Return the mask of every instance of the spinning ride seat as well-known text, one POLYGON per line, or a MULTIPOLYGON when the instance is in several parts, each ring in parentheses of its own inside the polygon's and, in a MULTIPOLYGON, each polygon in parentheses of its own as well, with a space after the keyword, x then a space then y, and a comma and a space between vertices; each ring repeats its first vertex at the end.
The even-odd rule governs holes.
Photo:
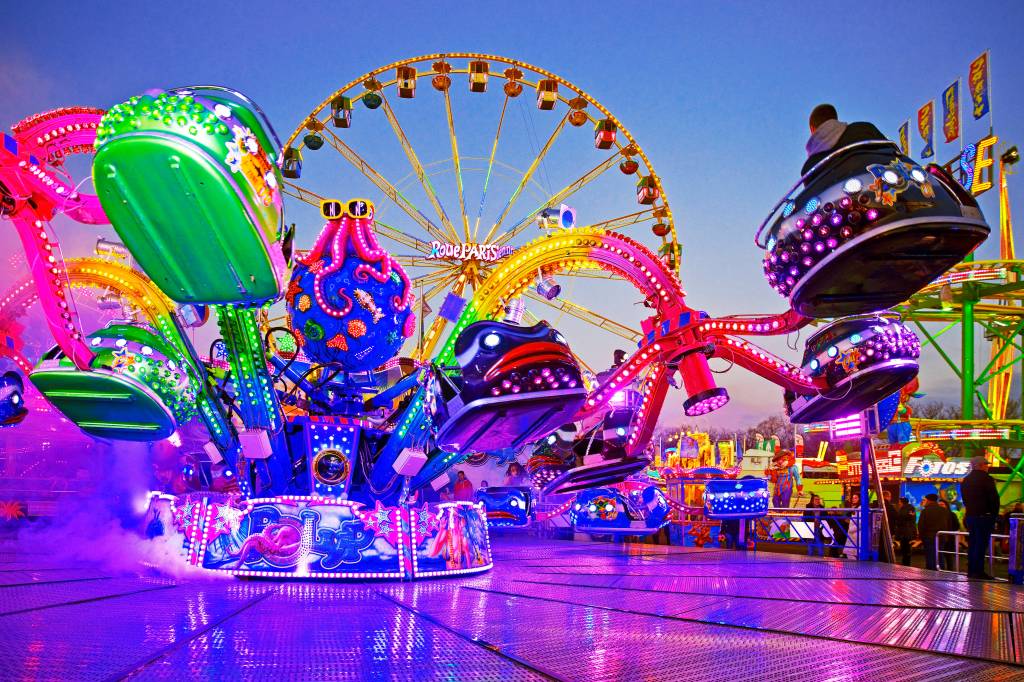
POLYGON ((656 532, 669 522, 669 505, 660 489, 652 485, 628 497, 615 488, 593 488, 580 492, 570 508, 570 519, 576 531, 597 534, 628 535, 648 535, 656 532))
POLYGON ((93 175, 100 201, 113 226, 145 272, 172 299, 177 302, 259 304, 277 297, 288 276, 289 233, 283 223, 279 140, 259 107, 237 92, 209 85, 165 91, 153 90, 110 108, 98 129, 93 175))
POLYGON ((17 425, 23 421, 27 415, 28 411, 24 397, 24 383, 20 374, 14 371, 9 371, 0 375, 0 428, 17 425))
POLYGON ((532 497, 530 488, 522 486, 492 486, 479 489, 476 494, 477 501, 483 503, 487 516, 489 527, 526 527, 530 522, 532 506, 532 497))
POLYGON ((543 487, 545 494, 563 494, 600 486, 606 486, 623 481, 629 476, 645 468, 649 462, 645 457, 627 456, 625 449, 629 432, 627 427, 624 434, 619 432, 623 427, 614 424, 628 424, 633 412, 620 409, 609 412, 604 421, 596 426, 590 433, 577 440, 573 447, 576 465, 553 476, 543 487), (623 418, 624 411, 627 416, 623 418))
POLYGON ((106 438, 137 441, 159 440, 170 436, 179 426, 195 416, 200 382, 172 346, 154 331, 139 326, 111 325, 90 335, 90 345, 95 354, 90 371, 80 371, 57 347, 46 353, 29 377, 34 385, 60 412, 90 435, 106 438))
POLYGON ((835 151, 813 167, 779 203, 759 229, 754 241, 765 250, 764 271, 770 285, 790 300, 793 310, 810 317, 832 317, 865 313, 885 309, 903 302, 972 252, 990 233, 975 199, 939 166, 922 167, 901 153, 893 142, 879 140, 858 142, 835 151))
POLYGON ((542 321, 529 328, 497 321, 480 321, 468 326, 455 341, 454 350, 462 377, 450 377, 443 368, 434 372, 428 397, 428 409, 439 426, 436 436, 437 447, 448 452, 491 451, 516 447, 542 438, 572 419, 585 400, 586 393, 579 366, 562 335, 542 321))
POLYGON ((815 379, 824 377, 829 388, 814 395, 786 394, 786 407, 792 423, 810 423, 850 416, 875 404, 899 390, 917 375, 920 344, 916 336, 903 325, 895 315, 872 314, 841 319, 826 326, 807 340, 801 372, 815 379))

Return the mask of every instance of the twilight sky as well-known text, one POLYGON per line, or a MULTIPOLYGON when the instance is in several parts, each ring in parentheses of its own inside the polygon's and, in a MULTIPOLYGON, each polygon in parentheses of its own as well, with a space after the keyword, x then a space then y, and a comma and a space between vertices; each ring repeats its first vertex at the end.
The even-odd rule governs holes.
MULTIPOLYGON (((10 3, 3 16, 4 39, 0 44, 0 128, 47 108, 78 104, 107 107, 147 88, 214 82, 240 89, 262 105, 283 139, 332 91, 364 72, 406 56, 459 50, 514 57, 552 71, 587 91, 623 121, 646 151, 663 180, 683 244, 682 278, 689 305, 716 314, 782 312, 785 303, 765 283, 751 234, 778 197, 794 182, 804 157, 807 112, 820 101, 834 102, 844 120, 872 120, 889 136, 928 99, 935 98, 985 49, 991 49, 993 122, 1001 144, 1024 144, 1024 60, 1018 47, 1024 4, 1011 2, 851 3, 484 3, 320 3, 300 11, 288 3, 256 1, 241 3, 89 3, 10 3)), ((535 109, 526 95, 510 114, 508 135, 498 157, 509 166, 493 182, 485 219, 495 215, 558 119, 535 109)), ((589 132, 566 132, 508 219, 521 219, 544 197, 605 158, 591 144, 589 132)), ((440 98, 422 80, 417 100, 394 105, 424 164, 451 157, 440 98)), ((352 143, 388 177, 415 196, 407 162, 379 111, 358 110, 352 143)), ((719 378, 734 400, 707 423, 737 426, 781 409, 781 391, 737 368, 719 378)), ((500 95, 469 96, 462 81, 454 88, 461 154, 485 157, 490 149, 500 95)), ((636 293, 622 285, 580 279, 566 285, 568 297, 635 327, 643 313, 636 293)), ((583 224, 634 210, 629 179, 619 176, 572 200, 583 224)), ((626 342, 538 307, 537 314, 555 323, 587 362, 603 367, 626 342)), ((334 197, 365 196, 385 203, 335 155, 309 159, 309 182, 334 197)), ((957 380, 934 352, 925 352, 921 385, 930 398, 954 399, 957 380)), ((85 255, 102 230, 57 222, 66 255, 85 255)), ((0 233, 0 290, 20 276, 13 235, 0 233)), ((314 214, 290 203, 288 219, 299 223, 299 246, 309 246, 320 227, 314 214)), ((483 175, 467 163, 467 204, 476 207, 483 175)), ((682 421, 681 394, 672 393, 661 420, 667 425, 682 421)), ((802 338, 791 351, 781 339, 764 345, 789 360, 800 360, 802 338)), ((993 227, 999 224, 994 190, 981 205, 993 227)), ((968 142, 982 137, 987 126, 968 118, 964 123, 968 142)), ((938 145, 941 162, 954 157, 960 145, 938 145)), ((651 245, 655 241, 645 226, 632 234, 651 245)), ((979 253, 983 257, 998 253, 995 237, 979 253)), ((1022 192, 1013 178, 1010 196, 1020 204, 1022 192)), ((442 194, 451 178, 435 178, 442 194)), ((387 217, 399 224, 403 217, 392 208, 387 217)), ((416 204, 430 208, 422 194, 416 204)))

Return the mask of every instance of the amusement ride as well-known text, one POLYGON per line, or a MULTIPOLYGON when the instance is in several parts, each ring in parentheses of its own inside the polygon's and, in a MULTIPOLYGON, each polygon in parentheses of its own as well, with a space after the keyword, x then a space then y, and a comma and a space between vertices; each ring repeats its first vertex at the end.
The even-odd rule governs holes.
MULTIPOLYGON (((524 526, 567 513, 576 529, 608 534, 653 532, 667 524, 672 503, 644 475, 654 457, 653 435, 671 386, 683 388, 685 415, 706 415, 729 403, 707 362, 720 357, 779 386, 792 423, 822 422, 856 414, 896 394, 917 375, 920 342, 893 307, 925 295, 978 246, 990 231, 972 194, 942 166, 917 164, 886 139, 863 140, 828 153, 785 194, 756 232, 766 278, 788 307, 780 314, 714 316, 688 303, 679 277, 680 243, 663 186, 642 147, 611 112, 579 87, 554 74, 516 60, 486 54, 448 53, 403 60, 372 70, 326 96, 282 143, 264 112, 244 94, 216 85, 145 91, 103 110, 75 106, 34 116, 13 126, 0 151, 0 214, 17 230, 32 279, 16 283, 0 301, 0 352, 16 367, 1 390, 13 429, 24 415, 6 396, 23 396, 26 380, 83 433, 114 441, 163 442, 186 428, 202 431, 208 479, 183 492, 153 491, 148 518, 181 541, 186 561, 207 570, 274 578, 417 578, 490 569, 489 526, 524 526), (456 464, 487 460, 524 463, 530 479, 482 490, 479 501, 432 501, 456 464), (546 312, 576 318, 636 344, 611 367, 594 372, 572 350, 573 340, 543 319, 546 312), (628 286, 644 307, 638 330, 620 323, 614 310, 594 310, 561 296, 573 283, 601 280, 628 286), (111 224, 121 242, 97 244, 97 258, 64 258, 51 224, 57 214, 86 225, 111 224), (510 120, 526 106, 550 114, 553 133, 533 137, 534 158, 522 170, 499 159, 513 139, 510 120), (405 99, 443 119, 450 157, 441 161, 419 157, 402 122, 411 110, 405 99), (556 140, 589 128, 581 170, 561 190, 537 181, 555 163, 556 140), (353 135, 364 124, 395 138, 412 172, 378 164, 353 135), (26 355, 19 318, 38 301, 56 345, 35 362, 26 355), (495 113, 488 156, 463 157, 458 134, 480 110, 495 113), (817 323, 797 363, 760 349, 755 339, 788 334, 817 323), (85 330, 76 306, 83 289, 126 314, 99 329, 85 330), (67 173, 70 155, 92 155, 93 195, 67 173), (483 194, 477 205, 465 195, 470 172, 482 173, 483 194), (588 203, 584 218, 571 206, 588 187, 609 198, 588 203), (195 331, 215 327, 218 338, 208 353, 195 342, 195 331), (486 209, 502 180, 514 188, 499 209, 486 209), (338 185, 341 168, 364 185, 338 185), (314 238, 310 223, 314 214, 323 226, 314 238)), ((761 479, 708 485, 707 514, 726 519, 762 516, 768 507, 768 483, 761 479)))

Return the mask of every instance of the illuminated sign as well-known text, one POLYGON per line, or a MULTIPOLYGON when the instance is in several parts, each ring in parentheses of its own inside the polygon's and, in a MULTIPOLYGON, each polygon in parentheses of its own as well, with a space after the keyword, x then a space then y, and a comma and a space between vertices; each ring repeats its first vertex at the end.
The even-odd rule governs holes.
POLYGON ((908 478, 943 479, 960 479, 966 476, 970 471, 970 464, 968 459, 951 459, 944 462, 932 459, 927 459, 917 456, 913 456, 908 459, 902 473, 908 478))
POLYGON ((932 285, 952 284, 970 281, 980 281, 998 279, 1005 279, 1007 274, 1007 268, 977 268, 972 270, 953 272, 943 275, 933 281, 932 285))
POLYGON ((967 144, 959 156, 945 164, 944 168, 952 175, 959 174, 960 183, 970 191, 972 195, 977 196, 993 188, 994 160, 992 154, 995 145, 998 141, 998 137, 993 134, 975 143, 967 144))
POLYGON ((444 243, 437 241, 430 242, 431 251, 425 258, 433 260, 466 260, 496 261, 509 255, 514 251, 514 247, 506 245, 488 244, 470 244, 464 243, 460 244, 444 243))
POLYGON ((1010 429, 990 428, 966 428, 962 429, 922 429, 919 434, 919 441, 953 441, 976 440, 1004 440, 1010 438, 1010 429))
POLYGON ((866 431, 861 412, 851 416, 834 420, 830 422, 830 435, 829 440, 836 442, 860 438, 864 435, 866 431))
MULTIPOLYGON (((875 451, 875 462, 879 476, 884 477, 899 477, 903 471, 902 460, 902 450, 898 449, 883 451, 875 451)), ((851 459, 848 463, 848 468, 846 476, 854 478, 859 478, 861 474, 861 461, 858 459, 851 459)), ((920 460, 922 458, 919 457, 914 459, 920 460)))

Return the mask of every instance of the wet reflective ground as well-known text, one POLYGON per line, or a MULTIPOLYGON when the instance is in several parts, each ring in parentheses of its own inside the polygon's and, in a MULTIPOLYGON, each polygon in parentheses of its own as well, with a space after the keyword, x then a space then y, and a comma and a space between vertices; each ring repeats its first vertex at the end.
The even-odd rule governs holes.
POLYGON ((659 546, 527 540, 506 536, 494 540, 496 569, 481 576, 404 584, 286 583, 227 580, 176 580, 117 576, 101 570, 67 569, 45 564, 43 556, 0 552, 0 679, 91 679, 509 680, 528 679, 623 680, 633 679, 742 680, 1024 680, 1024 589, 1003 584, 981 583, 906 567, 772 554, 659 546))

